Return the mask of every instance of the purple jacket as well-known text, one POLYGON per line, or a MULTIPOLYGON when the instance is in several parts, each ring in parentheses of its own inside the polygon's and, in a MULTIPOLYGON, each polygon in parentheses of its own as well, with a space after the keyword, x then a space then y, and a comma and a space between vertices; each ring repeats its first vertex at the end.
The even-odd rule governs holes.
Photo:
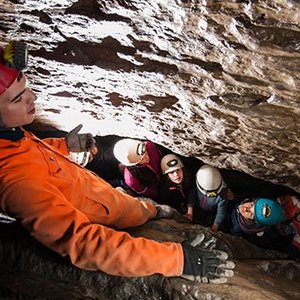
POLYGON ((140 168, 148 168, 155 173, 157 177, 157 181, 151 185, 147 186, 137 178, 133 176, 133 174, 129 171, 127 167, 125 167, 124 174, 124 180, 127 186, 131 188, 134 192, 141 196, 147 197, 155 199, 158 195, 158 188, 161 176, 160 162, 161 158, 161 154, 158 148, 152 141, 147 141, 143 143, 145 143, 148 154, 150 160, 148 164, 144 165, 137 165, 133 167, 140 168))

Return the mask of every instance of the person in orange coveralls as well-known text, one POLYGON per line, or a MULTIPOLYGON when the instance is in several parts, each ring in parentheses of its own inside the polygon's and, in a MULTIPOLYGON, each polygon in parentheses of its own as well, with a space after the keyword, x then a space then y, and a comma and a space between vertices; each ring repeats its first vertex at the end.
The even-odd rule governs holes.
POLYGON ((20 127, 32 122, 35 117, 35 102, 37 97, 27 86, 27 79, 23 71, 27 63, 27 45, 22 42, 11 42, 4 49, 0 48, 0 212, 17 219, 36 240, 64 257, 69 258, 72 264, 82 269, 100 271, 112 275, 133 277, 160 274, 166 276, 181 276, 195 281, 222 283, 234 275, 234 263, 227 260, 228 256, 225 252, 198 248, 187 243, 160 242, 140 237, 135 239, 121 229, 138 226, 157 216, 159 211, 159 206, 147 201, 142 201, 118 191, 96 175, 68 159, 69 152, 87 151, 93 147, 94 140, 91 134, 79 134, 80 126, 71 131, 65 138, 50 138, 42 140, 20 127))

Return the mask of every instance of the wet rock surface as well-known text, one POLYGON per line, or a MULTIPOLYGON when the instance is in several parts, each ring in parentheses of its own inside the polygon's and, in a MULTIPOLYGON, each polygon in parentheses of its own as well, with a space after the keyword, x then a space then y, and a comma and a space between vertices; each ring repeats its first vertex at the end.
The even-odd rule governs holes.
MULTIPOLYGON (((285 260, 285 255, 281 252, 260 249, 244 240, 233 238, 220 232, 216 236, 219 248, 225 249, 229 247, 235 249, 238 259, 233 258, 236 263, 236 269, 235 276, 229 280, 227 284, 217 285, 191 282, 182 278, 167 278, 157 275, 141 278, 129 278, 109 276, 100 272, 93 272, 81 270, 72 266, 69 262, 43 247, 30 237, 17 225, 2 225, 0 229, 1 234, 0 251, 0 297, 8 299, 98 299, 102 300, 113 299, 225 299, 300 299, 300 267, 299 262, 285 260), (269 260, 260 259, 263 257, 269 260)), ((209 230, 199 225, 193 225, 172 219, 152 220, 141 227, 128 230, 133 236, 142 236, 160 241, 174 240, 178 242, 195 237, 200 232, 205 233, 208 239, 213 235, 209 230)))
POLYGON ((23 39, 29 43, 30 55, 28 74, 32 88, 38 93, 40 113, 56 121, 68 131, 82 121, 85 130, 101 135, 112 134, 150 139, 183 155, 196 157, 215 166, 240 171, 300 191, 299 150, 299 81, 300 51, 299 2, 290 0, 284 1, 175 1, 73 1, 69 0, 35 1, 14 1, 2 0, 0 11, 1 45, 12 39, 23 39))
MULTIPOLYGON (((300 192, 299 143, 299 106, 300 28, 299 23, 300 5, 298 1, 258 1, 152 1, 40 0, 12 1, 2 0, 0 8, 0 26, 1 46, 13 39, 23 39, 29 44, 30 60, 27 74, 31 87, 39 97, 39 114, 57 122, 63 130, 69 131, 79 123, 84 123, 84 130, 100 136, 115 135, 149 139, 182 155, 198 157, 201 161, 221 168, 227 182, 234 187, 265 195, 276 194, 291 189, 300 192), (272 182, 264 184, 258 178, 272 182), (280 188, 271 183, 285 185, 280 188)), ((236 275, 227 284, 219 286, 189 282, 183 279, 154 276, 143 278, 116 278, 100 273, 79 270, 32 240, 17 226, 0 225, 0 297, 8 299, 278 299, 300 299, 299 263, 285 260, 285 253, 258 248, 242 239, 218 233, 218 246, 228 252, 236 261, 236 275)), ((169 220, 157 220, 130 231, 133 235, 144 236, 155 239, 180 241, 201 232, 211 233, 203 227, 169 220)))

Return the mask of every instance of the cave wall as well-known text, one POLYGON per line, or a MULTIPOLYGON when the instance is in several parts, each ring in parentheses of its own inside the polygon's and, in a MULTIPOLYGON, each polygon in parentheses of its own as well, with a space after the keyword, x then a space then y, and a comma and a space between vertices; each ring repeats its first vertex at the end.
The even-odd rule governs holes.
MULTIPOLYGON (((112 135, 147 138, 182 155, 191 156, 221 168, 235 183, 235 178, 247 182, 251 179, 238 174, 234 177, 223 169, 240 171, 277 184, 282 184, 300 192, 299 149, 299 107, 300 27, 299 23, 300 1, 284 0, 227 1, 197 0, 140 1, 118 0, 103 1, 89 0, 1 0, 0 13, 0 46, 13 39, 22 39, 28 43, 30 56, 27 74, 31 88, 37 93, 39 115, 53 120, 63 130, 70 130, 79 123, 84 124, 84 130, 99 136, 112 135)), ((223 245, 237 263, 236 274, 226 285, 218 287, 157 276, 129 279, 111 277, 101 273, 80 270, 38 245, 24 234, 12 233, 1 225, 0 252, 0 297, 23 299, 111 299, 112 292, 116 300, 139 294, 145 299, 290 299, 299 299, 299 263, 279 260, 284 255, 258 249, 242 240, 218 233, 219 238, 225 241, 223 245)), ((131 233, 151 238, 180 241, 187 235, 201 231, 210 232, 197 225, 175 223, 171 220, 151 222, 131 233)), ((248 186, 257 186, 255 181, 248 186)))
POLYGON ((11 39, 22 39, 29 43, 30 57, 28 73, 30 85, 39 96, 39 114, 57 122, 64 130, 69 130, 80 122, 84 124, 84 130, 100 135, 112 134, 150 139, 185 156, 193 156, 218 167, 242 171, 256 177, 300 191, 299 150, 299 103, 300 27, 299 22, 300 2, 291 0, 243 1, 157 1, 124 1, 119 0, 103 1, 90 0, 14 1, 2 0, 0 11, 0 44, 3 45, 11 39))
MULTIPOLYGON (((226 250, 230 256, 236 263, 235 276, 225 284, 218 285, 201 283, 187 280, 179 277, 165 277, 158 275, 131 278, 110 276, 100 272, 81 270, 71 265, 67 258, 63 258, 45 248, 31 237, 17 224, 0 224, 0 299, 38 300, 42 299, 53 300, 69 299, 104 300, 112 299, 117 300, 132 299, 155 300, 163 300, 228 299, 254 299, 295 300, 300 298, 300 262, 285 260, 286 255, 280 252, 261 249, 242 239, 221 233, 214 234, 219 249, 226 250)), ((210 230, 199 225, 186 223, 175 219, 169 219, 153 220, 142 226, 127 230, 132 236, 141 236, 161 241, 167 241, 171 240, 179 242, 194 238, 198 233, 205 233, 207 242, 212 236, 210 230)))

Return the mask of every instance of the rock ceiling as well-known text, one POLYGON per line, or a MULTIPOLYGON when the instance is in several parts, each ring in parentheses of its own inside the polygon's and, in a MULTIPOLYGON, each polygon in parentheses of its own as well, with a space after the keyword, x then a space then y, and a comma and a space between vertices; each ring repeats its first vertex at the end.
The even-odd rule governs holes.
POLYGON ((157 0, 143 1, 114 0, 110 1, 82 0, 15 1, 1 0, 0 23, 1 46, 13 38, 28 41, 30 53, 28 73, 31 87, 38 94, 40 114, 55 121, 64 129, 69 130, 79 123, 84 123, 84 130, 99 135, 113 134, 150 139, 179 153, 188 156, 195 156, 205 162, 223 168, 238 170, 262 179, 287 186, 299 192, 300 188, 299 152, 300 146, 299 128, 300 102, 299 90, 300 78, 300 2, 291 0, 237 1, 161 1, 157 0))

